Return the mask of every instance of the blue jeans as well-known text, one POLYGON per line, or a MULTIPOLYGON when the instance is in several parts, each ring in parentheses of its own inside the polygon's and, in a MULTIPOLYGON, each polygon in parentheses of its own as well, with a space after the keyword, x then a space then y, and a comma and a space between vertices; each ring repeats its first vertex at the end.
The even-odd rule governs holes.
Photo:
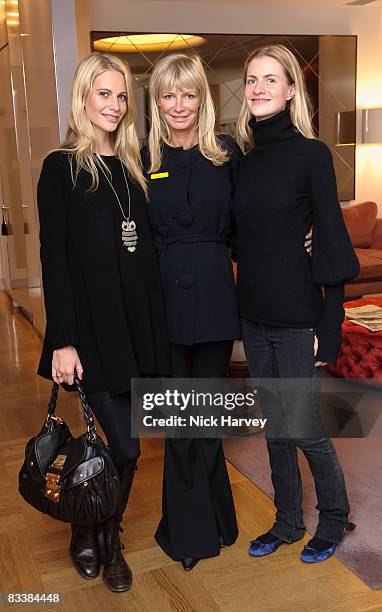
MULTIPOLYGON (((318 427, 321 422, 319 400, 320 389, 319 380, 319 368, 314 368, 314 330, 309 328, 289 328, 264 325, 243 319, 243 340, 251 378, 278 379, 311 379, 315 382, 311 390, 305 397, 305 406, 302 412, 302 402, 295 412, 291 407, 292 419, 281 420, 281 437, 267 437, 267 445, 275 494, 276 520, 271 530, 272 534, 289 543, 299 540, 303 537, 305 530, 302 509, 302 486, 297 454, 297 448, 301 449, 307 459, 315 483, 319 520, 315 535, 324 540, 335 543, 340 542, 345 533, 354 527, 348 520, 349 506, 344 477, 336 452, 330 440, 324 435, 317 437, 285 437, 284 430, 299 426, 296 420, 300 417, 314 422, 318 427)), ((285 410, 281 396, 279 403, 272 403, 272 417, 278 410, 285 410)))

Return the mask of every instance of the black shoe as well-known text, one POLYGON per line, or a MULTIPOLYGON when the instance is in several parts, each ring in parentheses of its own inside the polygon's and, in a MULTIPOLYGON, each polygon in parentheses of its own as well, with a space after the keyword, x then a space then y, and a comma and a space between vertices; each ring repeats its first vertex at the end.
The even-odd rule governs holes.
POLYGON ((219 541, 219 548, 224 548, 226 546, 223 536, 219 535, 218 539, 219 541))
POLYGON ((100 557, 97 536, 97 530, 94 526, 90 528, 85 526, 72 524, 72 535, 70 545, 70 556, 75 567, 82 577, 86 579, 94 579, 99 575, 100 569, 100 557))
POLYGON ((189 571, 193 569, 199 561, 201 559, 197 558, 190 557, 188 558, 182 559, 182 564, 185 571, 189 571))

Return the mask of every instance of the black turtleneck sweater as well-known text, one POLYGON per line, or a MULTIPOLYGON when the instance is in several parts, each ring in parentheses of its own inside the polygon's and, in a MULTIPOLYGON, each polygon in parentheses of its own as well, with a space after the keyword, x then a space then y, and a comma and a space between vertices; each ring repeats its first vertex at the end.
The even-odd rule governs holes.
POLYGON ((342 305, 344 293, 343 283, 359 274, 359 265, 346 230, 337 196, 336 182, 331 154, 327 146, 317 139, 308 139, 295 129, 290 118, 289 109, 285 110, 273 117, 257 122, 252 118, 249 123, 254 133, 254 146, 241 162, 233 209, 237 235, 238 283, 239 306, 242 317, 260 323, 276 326, 303 328, 308 327, 315 328, 319 343, 317 359, 326 362, 335 362, 340 347, 341 329, 344 313, 342 305), (313 224, 313 244, 312 257, 304 249, 304 237, 313 224))

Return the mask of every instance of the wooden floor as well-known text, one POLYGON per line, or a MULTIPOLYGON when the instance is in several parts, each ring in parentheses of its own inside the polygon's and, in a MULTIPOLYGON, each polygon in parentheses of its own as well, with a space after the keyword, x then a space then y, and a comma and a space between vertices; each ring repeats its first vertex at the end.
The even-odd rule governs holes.
MULTIPOLYGON (((336 611, 382 611, 382 592, 373 592, 334 557, 324 563, 312 566, 301 563, 298 556, 303 542, 280 548, 275 555, 256 560, 248 557, 247 550, 249 540, 270 526, 273 518, 272 502, 233 467, 228 465, 234 494, 240 529, 239 539, 232 547, 223 549, 219 557, 201 561, 192 572, 186 573, 179 564, 168 558, 155 543, 153 534, 160 517, 162 446, 159 440, 143 440, 143 451, 124 524, 125 530, 122 538, 126 546, 125 553, 134 574, 134 584, 130 593, 113 594, 104 587, 101 577, 91 582, 83 580, 72 567, 68 554, 69 526, 49 519, 28 506, 20 497, 17 490, 17 475, 22 462, 25 443, 41 426, 45 414, 50 385, 36 376, 35 372, 41 344, 37 335, 27 320, 12 308, 6 296, 0 293, 0 592, 59 592, 64 601, 62 607, 32 606, 26 609, 77 611, 137 610, 142 611, 257 611, 281 612, 336 611)), ((63 392, 60 411, 74 431, 79 433, 80 414, 75 397, 63 392)))

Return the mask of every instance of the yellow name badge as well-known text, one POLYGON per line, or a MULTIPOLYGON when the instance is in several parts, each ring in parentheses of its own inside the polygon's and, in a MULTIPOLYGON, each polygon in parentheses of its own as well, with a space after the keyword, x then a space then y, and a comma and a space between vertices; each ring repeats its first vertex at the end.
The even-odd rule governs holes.
POLYGON ((157 179, 168 178, 169 176, 169 172, 164 172, 160 173, 152 174, 150 176, 151 179, 157 179))

